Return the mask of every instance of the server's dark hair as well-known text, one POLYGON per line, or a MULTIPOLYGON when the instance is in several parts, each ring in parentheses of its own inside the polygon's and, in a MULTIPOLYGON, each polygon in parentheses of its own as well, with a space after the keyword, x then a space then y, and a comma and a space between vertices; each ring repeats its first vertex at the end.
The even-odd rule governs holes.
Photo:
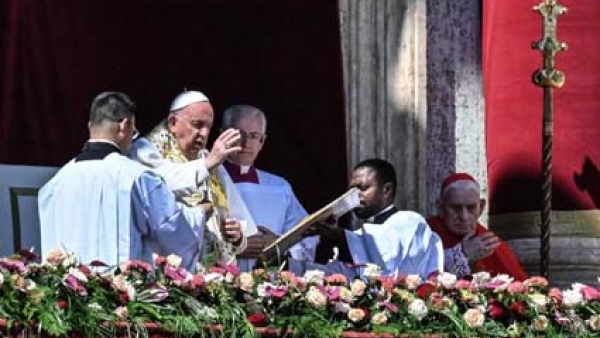
POLYGON ((90 111, 90 126, 96 126, 108 121, 116 122, 121 121, 125 118, 131 118, 135 115, 136 105, 126 94, 119 92, 103 92, 95 97, 92 103, 90 111))

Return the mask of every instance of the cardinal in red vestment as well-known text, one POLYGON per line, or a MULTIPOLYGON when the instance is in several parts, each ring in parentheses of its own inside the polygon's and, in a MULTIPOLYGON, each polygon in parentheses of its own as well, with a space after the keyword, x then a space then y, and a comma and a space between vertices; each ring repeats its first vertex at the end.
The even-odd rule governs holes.
POLYGON ((486 271, 493 275, 500 274, 507 274, 521 281, 528 278, 516 256, 507 244, 480 224, 478 220, 485 206, 485 199, 480 198, 480 186, 471 175, 464 173, 456 173, 443 180, 440 197, 436 203, 438 215, 427 220, 432 230, 440 236, 444 249, 445 270, 455 274, 459 277, 464 277, 479 272, 486 271))

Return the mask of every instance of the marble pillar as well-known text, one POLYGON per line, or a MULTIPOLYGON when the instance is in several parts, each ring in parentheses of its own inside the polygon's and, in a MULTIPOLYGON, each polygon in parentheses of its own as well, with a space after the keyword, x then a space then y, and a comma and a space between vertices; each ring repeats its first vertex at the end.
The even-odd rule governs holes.
POLYGON ((396 167, 398 182, 397 205, 403 208, 424 212, 427 206, 427 111, 426 16, 426 2, 419 0, 340 0, 340 11, 342 26, 342 38, 347 114, 349 167, 367 158, 377 157, 389 160, 396 167))
POLYGON ((340 0, 340 7, 347 113, 349 166, 369 157, 380 157, 391 161, 397 170, 399 185, 398 206, 428 214, 435 212, 434 204, 443 177, 453 171, 469 171, 486 187, 486 172, 484 132, 484 110, 482 88, 480 49, 480 0, 463 0, 459 2, 440 0, 340 0))

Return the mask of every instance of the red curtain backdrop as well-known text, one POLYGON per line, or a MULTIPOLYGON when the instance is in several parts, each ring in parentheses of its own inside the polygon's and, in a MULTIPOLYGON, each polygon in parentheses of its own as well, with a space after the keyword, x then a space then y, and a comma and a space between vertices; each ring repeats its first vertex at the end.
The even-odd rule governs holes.
MULTIPOLYGON (((338 4, 336 0, 157 0, 135 1, 107 0, 4 0, 0 6, 0 127, 3 141, 0 145, 0 163, 60 166, 76 154, 87 137, 86 125, 92 98, 101 91, 116 90, 128 93, 138 104, 138 127, 144 133, 166 116, 171 99, 185 88, 202 90, 210 97, 219 119, 223 110, 231 104, 246 103, 261 107, 269 115, 268 138, 258 166, 288 178, 308 210, 312 210, 341 193, 347 185, 344 110, 338 4)), ((212 136, 214 140, 220 123, 216 121, 212 136)))
MULTIPOLYGON (((490 207, 490 214, 497 214, 539 210, 541 205, 542 89, 533 85, 531 78, 533 72, 542 66, 541 52, 531 49, 531 42, 540 40, 542 33, 542 20, 540 15, 531 8, 542 0, 485 0, 484 4, 483 31, 483 61, 486 102, 486 128, 490 207)), ((555 91, 553 178, 553 210, 584 210, 597 209, 600 205, 600 72, 600 19, 600 1, 560 0, 561 4, 568 8, 568 13, 559 17, 558 40, 568 43, 568 51, 558 53, 556 67, 567 75, 565 87, 555 91)))

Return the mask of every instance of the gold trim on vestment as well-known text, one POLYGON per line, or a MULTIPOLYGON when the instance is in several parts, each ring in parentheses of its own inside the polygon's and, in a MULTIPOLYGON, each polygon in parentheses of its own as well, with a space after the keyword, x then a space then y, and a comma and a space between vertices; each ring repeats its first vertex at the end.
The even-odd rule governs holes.
MULTIPOLYGON (((207 200, 213 205, 213 211, 211 216, 206 222, 204 237, 204 248, 202 251, 205 255, 214 252, 218 252, 220 257, 217 258, 226 262, 232 261, 235 258, 233 252, 233 245, 225 241, 220 233, 221 219, 226 218, 229 212, 229 208, 225 191, 217 170, 216 169, 209 172, 207 188, 202 188, 206 183, 202 182, 198 187, 198 191, 190 195, 181 198, 182 202, 191 207, 195 207, 207 200), (209 196, 205 196, 205 189, 209 196)), ((189 162, 181 150, 174 135, 168 129, 167 120, 165 119, 154 128, 146 137, 159 151, 163 158, 175 163, 184 163, 189 162)))

